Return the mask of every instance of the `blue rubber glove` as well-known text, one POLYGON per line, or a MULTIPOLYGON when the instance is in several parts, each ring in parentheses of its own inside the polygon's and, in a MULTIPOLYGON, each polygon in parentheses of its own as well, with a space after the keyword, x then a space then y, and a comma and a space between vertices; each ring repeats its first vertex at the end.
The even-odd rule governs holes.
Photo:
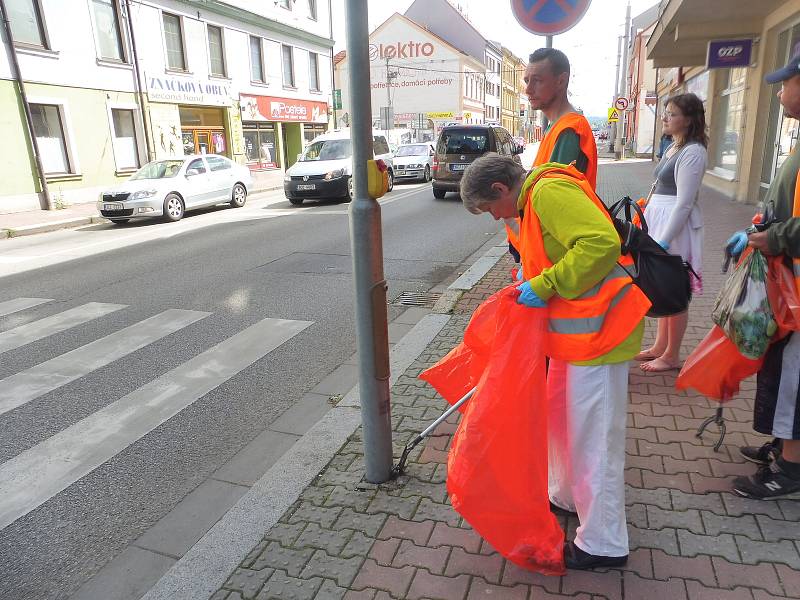
POLYGON ((516 280, 518 281, 522 281, 525 279, 523 274, 523 270, 521 266, 520 267, 517 271, 516 280))
POLYGON ((670 245, 668 242, 661 240, 657 241, 657 242, 665 251, 669 251, 670 245))
POLYGON ((521 293, 517 298, 517 303, 534 308, 542 308, 546 307, 546 302, 541 299, 534 291, 531 286, 530 281, 526 281, 515 288, 521 293))
POLYGON ((744 231, 738 231, 730 237, 726 243, 726 248, 732 256, 736 256, 741 255, 748 243, 748 234, 744 231))

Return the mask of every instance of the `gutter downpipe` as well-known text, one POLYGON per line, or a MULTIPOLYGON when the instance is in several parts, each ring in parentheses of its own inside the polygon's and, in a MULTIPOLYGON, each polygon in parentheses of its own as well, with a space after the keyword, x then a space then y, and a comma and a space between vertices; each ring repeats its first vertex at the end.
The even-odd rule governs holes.
POLYGON ((139 106, 145 139, 147 154, 147 163, 155 158, 155 154, 149 125, 146 117, 144 97, 140 65, 136 46, 131 9, 130 10, 131 0, 123 0, 124 2, 129 38, 131 46, 131 51, 135 73, 135 81, 137 104, 139 106))
POLYGON ((37 175, 41 185, 40 205, 44 202, 43 210, 54 210, 41 159, 38 143, 34 132, 32 116, 14 45, 11 29, 4 0, 0 0, 0 10, 2 16, 4 31, 9 49, 13 77, 17 83, 25 114, 28 135, 30 139, 37 171, 37 175))

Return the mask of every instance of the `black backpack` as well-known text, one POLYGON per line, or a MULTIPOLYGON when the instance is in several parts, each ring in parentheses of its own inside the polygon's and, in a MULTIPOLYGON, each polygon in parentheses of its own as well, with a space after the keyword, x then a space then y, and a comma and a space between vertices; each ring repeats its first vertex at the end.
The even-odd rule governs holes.
POLYGON ((686 311, 692 296, 689 274, 695 274, 691 266, 679 256, 670 254, 648 235, 648 227, 641 209, 630 197, 626 196, 607 209, 621 240, 621 254, 632 256, 634 263, 633 270, 623 267, 637 285, 653 304, 646 316, 653 317, 666 317, 686 311), (639 216, 641 227, 637 227, 631 220, 634 212, 639 216), (616 216, 623 211, 622 217, 616 216))

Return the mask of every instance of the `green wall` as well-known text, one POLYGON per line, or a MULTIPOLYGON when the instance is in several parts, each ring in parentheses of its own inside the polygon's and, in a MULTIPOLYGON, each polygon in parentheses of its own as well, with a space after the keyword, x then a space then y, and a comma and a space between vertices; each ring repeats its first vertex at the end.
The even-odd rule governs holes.
POLYGON ((2 212, 2 197, 10 195, 34 194, 38 189, 38 182, 34 174, 35 168, 29 140, 25 128, 25 118, 22 103, 17 92, 15 82, 7 80, 0 80, 0 129, 3 133, 4 150, 3 158, 0 162, 0 207, 2 212))

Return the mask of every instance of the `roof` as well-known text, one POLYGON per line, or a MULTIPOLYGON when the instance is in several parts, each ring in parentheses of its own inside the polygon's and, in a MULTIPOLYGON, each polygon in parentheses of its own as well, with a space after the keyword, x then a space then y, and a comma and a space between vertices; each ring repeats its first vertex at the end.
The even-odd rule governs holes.
POLYGON ((342 50, 334 55, 333 59, 333 63, 334 65, 338 64, 343 61, 346 57, 346 51, 342 50))

